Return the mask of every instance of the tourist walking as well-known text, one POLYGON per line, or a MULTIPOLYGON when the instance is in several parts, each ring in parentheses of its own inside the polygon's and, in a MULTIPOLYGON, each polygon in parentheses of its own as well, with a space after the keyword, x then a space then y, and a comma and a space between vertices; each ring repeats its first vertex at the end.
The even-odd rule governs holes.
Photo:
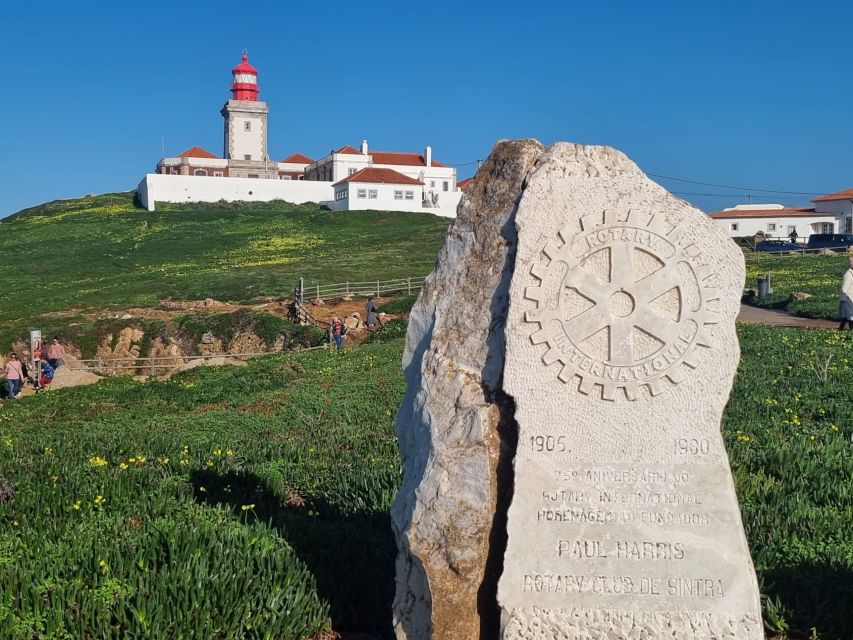
POLYGON ((368 297, 366 308, 366 324, 368 328, 381 323, 379 319, 377 309, 372 297, 368 297))
POLYGON ((46 389, 49 384, 54 380, 54 368, 48 359, 47 355, 43 354, 40 358, 41 368, 41 375, 38 382, 37 391, 42 391, 46 389))
POLYGON ((20 397, 24 376, 22 365, 16 352, 11 352, 8 360, 5 365, 5 373, 8 391, 8 397, 10 400, 20 397))
POLYGON ((338 316, 334 316, 330 325, 329 330, 330 336, 334 342, 337 350, 341 350, 343 348, 343 344, 346 333, 346 327, 343 321, 338 316))
POLYGON ((848 260, 848 268, 842 277, 842 281, 840 289, 839 316, 840 320, 839 329, 853 329, 853 255, 848 260))
POLYGON ((57 337, 54 337, 47 350, 47 354, 48 360, 52 368, 55 369, 65 364, 65 358, 66 356, 64 348, 57 337))

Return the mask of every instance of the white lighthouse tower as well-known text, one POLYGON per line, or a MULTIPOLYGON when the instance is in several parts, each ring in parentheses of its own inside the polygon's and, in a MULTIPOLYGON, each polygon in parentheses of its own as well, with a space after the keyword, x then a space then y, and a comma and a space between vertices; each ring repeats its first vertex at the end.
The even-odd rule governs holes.
POLYGON ((258 72, 248 61, 248 56, 244 50, 241 63, 232 69, 232 99, 227 102, 221 111, 224 121, 224 147, 223 156, 228 162, 228 175, 234 177, 269 178, 278 179, 277 164, 269 161, 267 141, 268 133, 267 119, 269 110, 266 103, 259 100, 258 72))

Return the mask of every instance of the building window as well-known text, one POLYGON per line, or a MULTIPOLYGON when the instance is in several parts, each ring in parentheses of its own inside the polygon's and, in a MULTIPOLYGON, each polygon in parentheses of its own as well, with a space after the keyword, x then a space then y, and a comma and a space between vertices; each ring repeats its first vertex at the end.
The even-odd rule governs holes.
POLYGON ((245 154, 244 156, 244 160, 249 161, 253 158, 252 157, 251 154, 245 154))
POLYGON ((430 186, 431 188, 435 188, 436 183, 433 179, 431 182, 430 180, 430 186))
POLYGON ((259 174, 248 174, 247 177, 250 178, 259 178, 259 174))
POLYGON ((402 200, 403 198, 403 191, 401 190, 395 190, 394 193, 394 199, 397 200, 402 200))
POLYGON ((368 193, 369 193, 369 199, 377 199, 378 195, 376 189, 370 189, 368 193))
POLYGON ((412 191, 407 191, 409 190, 405 191, 405 199, 408 200, 413 200, 414 198, 414 192, 412 191))
POLYGON ((356 168, 349 168, 348 173, 349 176, 351 176, 357 173, 358 169, 356 168))
POLYGON ((738 223, 730 223, 730 230, 733 231, 737 231, 738 229, 738 223))
POLYGON ((359 188, 361 189, 357 189, 357 198, 363 199, 367 197, 367 189, 363 189, 359 188))
POLYGON ((244 124, 244 131, 249 132, 251 131, 251 121, 245 121, 244 124))
POLYGON ((206 170, 202 169, 198 169, 194 170, 194 175, 197 176, 207 176, 208 174, 206 170))
POLYGON ((828 223, 822 223, 822 233, 826 234, 830 234, 833 233, 834 229, 834 224, 830 222, 826 222, 828 223))
POLYGON ((768 231, 776 231, 776 223, 768 223, 768 231))
POLYGON ((448 181, 444 181, 443 184, 443 191, 447 192, 448 190, 449 192, 449 183, 448 181))
POLYGON ((792 234, 796 233, 796 226, 794 225, 790 225, 787 227, 787 231, 789 236, 792 234))
POLYGON ((336 200, 343 200, 347 199, 348 195, 348 190, 344 189, 343 189, 336 192, 336 200))
POLYGON ((219 171, 214 171, 213 176, 216 177, 223 177, 223 172, 219 171))

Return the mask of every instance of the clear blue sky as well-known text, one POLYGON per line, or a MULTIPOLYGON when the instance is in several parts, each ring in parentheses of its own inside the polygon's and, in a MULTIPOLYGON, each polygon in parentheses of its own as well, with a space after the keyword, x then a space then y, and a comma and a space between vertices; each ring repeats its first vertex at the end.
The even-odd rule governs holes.
MULTIPOLYGON (((853 44, 853 6, 843 2, 660 1, 560 2, 209 2, 47 2, 5 2, 0 23, 4 99, 0 103, 0 216, 52 199, 130 189, 157 164, 163 135, 168 156, 196 144, 221 155, 222 121, 219 111, 229 94, 230 72, 244 47, 260 73, 262 96, 270 105, 270 151, 274 160, 298 150, 314 157, 367 137, 375 150, 418 150, 431 143, 436 160, 457 164, 462 178, 499 138, 534 137, 547 144, 559 140, 612 145, 626 152, 647 172, 724 185, 825 193, 853 186, 853 44)), ((687 196, 706 212, 744 201, 745 196, 687 196)), ((660 180, 676 192, 738 194, 742 191, 660 180)), ((756 201, 808 202, 809 196, 774 196, 753 191, 756 201)))

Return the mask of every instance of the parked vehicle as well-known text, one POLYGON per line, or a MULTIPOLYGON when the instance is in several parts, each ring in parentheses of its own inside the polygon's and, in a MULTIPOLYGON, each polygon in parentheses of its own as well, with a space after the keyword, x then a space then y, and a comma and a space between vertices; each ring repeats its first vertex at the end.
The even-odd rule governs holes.
POLYGON ((784 253, 801 251, 805 248, 803 246, 786 240, 766 240, 757 244, 754 250, 758 252, 763 252, 784 253))
POLYGON ((843 234, 813 234, 809 236, 807 248, 811 250, 820 249, 824 248, 846 250, 848 247, 853 246, 853 234, 845 233, 843 234))

